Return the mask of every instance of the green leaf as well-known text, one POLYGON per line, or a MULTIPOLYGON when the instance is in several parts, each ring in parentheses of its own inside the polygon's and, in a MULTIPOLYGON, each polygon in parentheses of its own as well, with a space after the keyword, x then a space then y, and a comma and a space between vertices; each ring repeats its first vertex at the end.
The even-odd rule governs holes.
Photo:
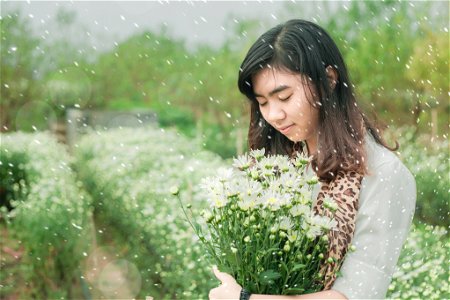
POLYGON ((275 280, 281 277, 281 274, 272 270, 268 270, 259 274, 259 278, 262 285, 270 285, 274 283, 274 279, 275 280))
POLYGON ((286 294, 291 295, 296 295, 301 294, 306 290, 303 288, 289 288, 285 290, 286 294))
POLYGON ((292 272, 293 272, 297 271, 306 267, 306 265, 304 264, 295 264, 292 270, 292 272))

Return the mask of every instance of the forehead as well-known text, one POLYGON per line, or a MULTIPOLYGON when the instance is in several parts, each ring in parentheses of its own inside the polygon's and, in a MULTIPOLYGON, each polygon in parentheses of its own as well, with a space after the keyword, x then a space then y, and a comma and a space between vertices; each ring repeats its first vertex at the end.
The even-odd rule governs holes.
POLYGON ((302 75, 297 73, 293 73, 288 71, 276 68, 272 68, 266 67, 252 76, 252 81, 253 89, 254 93, 263 95, 267 94, 271 91, 280 86, 287 86, 292 88, 301 87, 302 85, 302 75))

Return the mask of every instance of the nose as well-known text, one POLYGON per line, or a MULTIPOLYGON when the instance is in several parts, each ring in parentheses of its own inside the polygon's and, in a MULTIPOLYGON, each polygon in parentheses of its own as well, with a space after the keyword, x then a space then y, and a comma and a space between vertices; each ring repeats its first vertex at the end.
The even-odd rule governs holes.
POLYGON ((274 101, 271 103, 267 103, 268 108, 267 109, 266 116, 266 120, 270 123, 275 123, 279 121, 284 119, 286 116, 286 115, 281 105, 279 104, 274 101))

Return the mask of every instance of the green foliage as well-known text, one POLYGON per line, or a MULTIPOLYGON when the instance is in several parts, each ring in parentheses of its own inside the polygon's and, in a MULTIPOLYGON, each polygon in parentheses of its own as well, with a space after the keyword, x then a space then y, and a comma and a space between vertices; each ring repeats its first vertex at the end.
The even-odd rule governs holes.
MULTIPOLYGON (((4 160, 0 160, 0 164, 2 167, 0 170, 0 208, 4 214, 17 203, 16 199, 24 199, 28 193, 29 188, 27 185, 27 174, 24 169, 25 164, 28 158, 25 153, 17 152, 7 153, 8 158, 4 160)), ((2 156, 7 154, 1 150, 2 156)))
POLYGON ((421 222, 443 226, 447 228, 450 226, 449 219, 449 193, 450 179, 448 175, 450 172, 449 149, 450 146, 448 140, 436 140, 427 135, 416 136, 414 128, 410 127, 399 128, 395 133, 389 131, 387 137, 391 140, 395 138, 400 145, 399 153, 402 160, 415 177, 417 189, 417 197, 415 219, 416 223, 421 222))
POLYGON ((93 195, 96 214, 116 230, 129 247, 126 258, 137 266, 143 279, 139 297, 149 295, 163 299, 184 298, 191 299, 205 297, 207 290, 212 287, 211 271, 208 263, 204 258, 203 251, 193 232, 183 218, 181 209, 175 202, 169 191, 171 186, 180 186, 186 199, 191 199, 194 208, 205 207, 197 187, 200 179, 213 173, 215 169, 224 163, 215 155, 202 151, 200 146, 176 134, 171 130, 163 130, 148 127, 140 129, 127 129, 89 134, 82 139, 76 151, 76 167, 87 190, 93 195))
MULTIPOLYGON (((30 99, 39 99, 42 92, 40 89, 35 77, 34 70, 39 69, 40 59, 43 56, 36 49, 39 44, 39 40, 33 36, 25 33, 31 31, 30 23, 17 12, 14 12, 0 19, 1 37, 1 45, 0 49, 1 61, 1 68, 0 125, 4 131, 4 126, 12 129, 16 129, 16 115, 30 99)), ((31 130, 31 124, 25 123, 21 121, 18 129, 31 130)))
POLYGON ((387 298, 392 299, 448 299, 450 296, 450 289, 448 279, 448 265, 450 245, 448 238, 448 232, 443 227, 427 225, 413 225, 411 231, 400 256, 398 264, 388 291, 387 298))
POLYGON ((80 190, 69 165, 71 161, 62 145, 57 144, 55 140, 46 133, 27 134, 23 133, 2 134, 1 156, 0 165, 8 167, 2 169, 0 182, 7 192, 6 197, 14 207, 6 216, 9 228, 14 237, 18 239, 25 248, 26 256, 25 261, 30 265, 29 272, 26 276, 29 283, 31 297, 44 298, 53 296, 57 293, 66 298, 71 296, 71 288, 73 283, 79 281, 80 266, 83 256, 82 252, 87 251, 88 245, 87 233, 90 213, 89 206, 90 198, 80 190))
MULTIPOLYGON (((81 142, 77 152, 77 167, 86 186, 94 195, 96 210, 100 216, 119 232, 125 244, 130 245, 127 258, 138 266, 144 281, 139 295, 150 295, 155 297, 180 298, 204 297, 213 285, 211 272, 199 244, 187 223, 183 221, 181 209, 169 194, 170 187, 174 185, 180 186, 181 199, 190 199, 195 213, 208 205, 201 200, 197 186, 200 178, 214 174, 216 168, 225 164, 212 155, 201 152, 199 147, 169 131, 163 131, 148 128, 140 130, 126 130, 88 135, 81 142)), ((426 299, 430 294, 434 300, 444 296, 448 287, 443 266, 447 260, 448 242, 444 242, 446 232, 441 228, 433 228, 419 223, 413 226, 400 259, 389 293, 392 298, 407 299, 412 296, 426 299)))
POLYGON ((342 52, 361 105, 381 116, 383 121, 400 125, 415 126, 419 132, 430 132, 434 134, 448 130, 448 101, 442 99, 447 99, 448 78, 448 15, 436 12, 449 10, 448 2, 417 2, 385 1, 381 2, 369 1, 355 1, 343 4, 324 3, 324 20, 320 23, 332 35, 342 52), (429 105, 434 106, 439 113, 437 118, 430 117, 429 105), (423 90, 423 85, 427 85, 428 90, 423 90))

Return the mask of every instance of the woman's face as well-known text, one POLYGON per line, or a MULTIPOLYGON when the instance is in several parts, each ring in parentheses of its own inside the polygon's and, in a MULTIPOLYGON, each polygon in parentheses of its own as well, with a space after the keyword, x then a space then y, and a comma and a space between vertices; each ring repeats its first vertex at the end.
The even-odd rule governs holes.
POLYGON ((293 142, 304 141, 307 143, 309 154, 313 154, 316 150, 318 121, 318 108, 312 106, 309 101, 315 97, 313 88, 310 89, 299 73, 295 74, 282 70, 270 68, 264 68, 252 77, 253 90, 259 105, 263 118, 273 127, 293 142))

